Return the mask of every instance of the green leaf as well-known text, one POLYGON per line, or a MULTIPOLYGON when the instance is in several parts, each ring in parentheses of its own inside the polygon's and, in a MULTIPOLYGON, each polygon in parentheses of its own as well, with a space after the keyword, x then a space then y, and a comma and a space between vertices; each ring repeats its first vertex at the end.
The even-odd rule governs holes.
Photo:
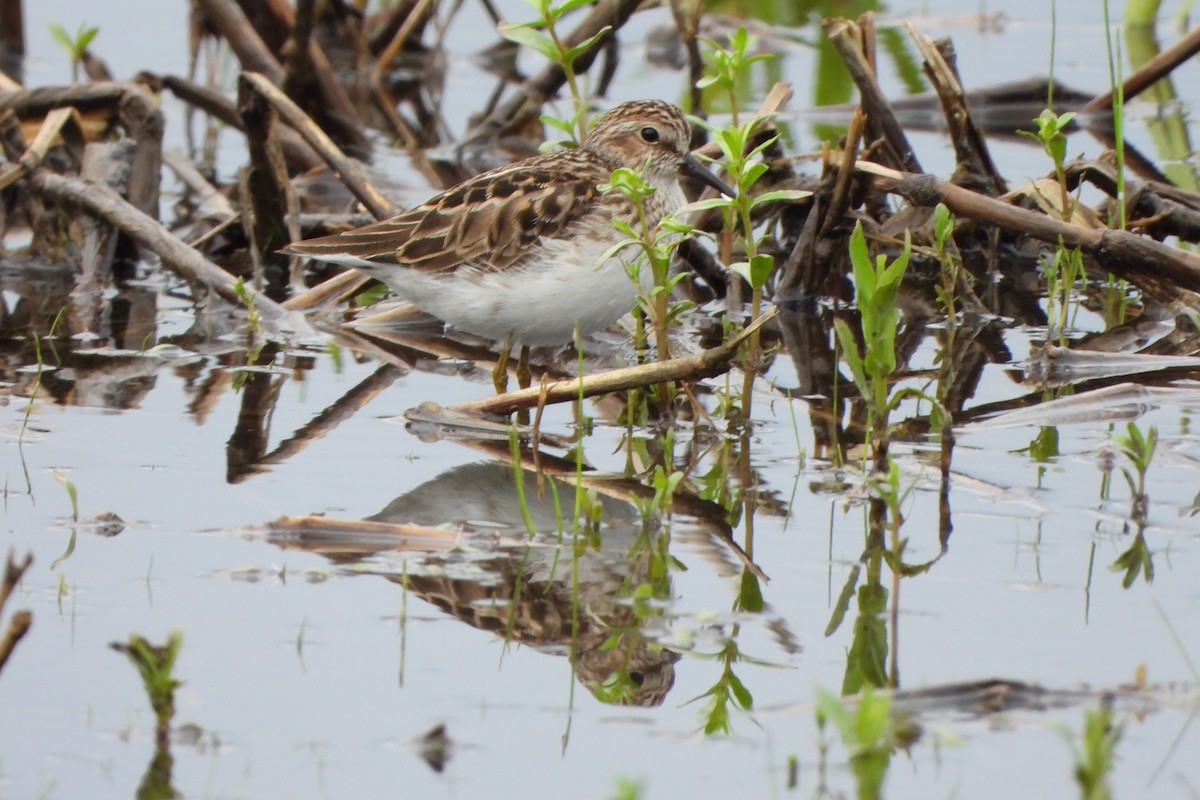
POLYGON ((765 604, 758 579, 749 569, 743 570, 739 598, 739 607, 744 611, 759 613, 763 611, 765 604))
POLYGON ((95 39, 99 32, 99 27, 92 27, 84 28, 82 24, 76 40, 75 49, 78 54, 82 55, 89 45, 95 39))
POLYGON ((741 261, 728 265, 727 269, 742 277, 747 283, 750 283, 751 279, 750 267, 749 262, 741 261))
POLYGON ((855 284, 856 293, 861 308, 865 298, 869 303, 869 298, 873 294, 875 286, 875 273, 871 262, 862 227, 861 220, 856 224, 849 241, 849 252, 855 284))
POLYGON ((61 472, 57 469, 53 469, 52 473, 54 477, 66 490, 70 501, 72 512, 72 517, 75 522, 79 521, 78 498, 77 490, 74 483, 61 472))
MULTIPOLYGON (((899 256, 883 270, 880 276, 879 285, 891 285, 900 283, 909 263, 911 255, 911 233, 906 229, 903 249, 899 256)), ((883 257, 880 257, 880 263, 883 263, 883 257)))
POLYGON ((612 26, 606 26, 591 37, 577 45, 566 50, 564 54, 564 61, 572 63, 591 48, 612 30, 612 26))
POLYGON ((854 565, 844 585, 836 603, 832 614, 824 632, 825 637, 831 636, 841 626, 854 594, 861 569, 860 565, 854 565))
POLYGON ((744 170, 742 179, 739 182, 743 188, 751 185, 758 181, 769 169, 768 165, 761 161, 756 161, 747 165, 744 170))
POLYGON ((74 53, 74 44, 71 37, 62 26, 56 23, 50 23, 48 27, 53 39, 61 46, 73 55, 74 53))
POLYGON ((529 47, 552 61, 558 61, 560 55, 557 45, 547 36, 532 29, 525 24, 499 26, 498 31, 503 37, 519 45, 529 47))
POLYGON ((855 728, 849 712, 841 699, 818 687, 816 691, 817 696, 816 709, 819 720, 824 720, 832 723, 846 741, 853 741, 855 734, 855 728))
POLYGON ((733 205, 735 201, 727 196, 723 195, 717 197, 700 200, 687 204, 676 212, 676 216, 682 216, 686 214, 717 208, 729 207, 733 205))
POLYGON ((763 193, 754 197, 751 203, 751 208, 754 208, 763 203, 778 202, 796 202, 807 199, 813 195, 813 192, 804 190, 777 190, 763 193))
POLYGON ((538 118, 543 124, 552 128, 562 131, 571 136, 574 136, 574 127, 570 121, 562 120, 549 114, 543 114, 538 118))
POLYGON ((745 710, 751 710, 753 707, 753 699, 752 695, 738 677, 734 673, 730 672, 728 678, 731 690, 734 697, 739 706, 745 710))
POLYGON ((940 247, 944 248, 953 231, 954 219, 947 206, 942 203, 938 203, 935 208, 934 216, 935 222, 935 238, 940 247))
POLYGON ((628 247, 635 246, 640 246, 640 242, 635 238, 632 237, 614 245, 604 252, 596 263, 601 264, 606 262, 610 259, 616 257, 618 253, 628 247))
POLYGON ((842 349, 843 357, 851 371, 856 386, 864 398, 870 396, 870 390, 863 364, 854 335, 845 321, 841 319, 835 319, 834 324, 836 334, 842 349))
POLYGON ((561 16, 575 9, 585 5, 593 4, 595 0, 565 0, 559 5, 553 8, 556 16, 561 16))
POLYGON ((758 254, 751 258, 749 265, 749 269, 750 283, 752 287, 761 289, 766 283, 774 266, 774 258, 766 254, 758 254))
POLYGON ((1057 427, 1041 427, 1035 439, 1030 444, 1028 450, 1030 457, 1037 462, 1046 462, 1060 455, 1059 444, 1059 433, 1057 427))

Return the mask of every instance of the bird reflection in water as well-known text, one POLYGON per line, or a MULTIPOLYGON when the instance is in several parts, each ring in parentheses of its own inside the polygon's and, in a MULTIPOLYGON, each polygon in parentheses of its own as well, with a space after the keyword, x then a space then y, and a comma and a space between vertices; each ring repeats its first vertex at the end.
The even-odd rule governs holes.
POLYGON ((602 702, 652 707, 661 704, 674 683, 676 654, 657 643, 667 628, 663 610, 671 596, 665 533, 644 530, 642 516, 630 502, 599 496, 601 526, 572 547, 570 514, 575 490, 564 483, 556 486, 568 518, 561 525, 550 486, 540 495, 528 480, 525 504, 537 534, 529 537, 517 494, 511 465, 492 462, 459 466, 399 497, 367 521, 452 529, 464 532, 456 540, 407 538, 400 547, 374 534, 357 539, 348 532, 278 530, 271 538, 282 546, 319 552, 339 563, 365 562, 359 566, 406 585, 408 591, 469 625, 550 654, 568 656, 579 680, 602 702), (565 529, 561 542, 556 532, 565 529))

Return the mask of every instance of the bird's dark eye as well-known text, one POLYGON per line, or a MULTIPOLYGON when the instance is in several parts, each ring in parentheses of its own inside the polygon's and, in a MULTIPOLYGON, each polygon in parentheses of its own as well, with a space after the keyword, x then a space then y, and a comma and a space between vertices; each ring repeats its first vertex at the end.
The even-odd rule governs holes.
POLYGON ((648 143, 657 143, 660 138, 660 133, 656 128, 647 126, 640 130, 640 134, 643 140, 648 143))

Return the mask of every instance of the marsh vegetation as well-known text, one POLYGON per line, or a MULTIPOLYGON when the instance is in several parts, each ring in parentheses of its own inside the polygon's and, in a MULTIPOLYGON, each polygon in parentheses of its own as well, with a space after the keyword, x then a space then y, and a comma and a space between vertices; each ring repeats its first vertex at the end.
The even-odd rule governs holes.
POLYGON ((1200 211, 1190 113, 1198 35, 1183 16, 1052 3, 979 11, 842 6, 585 0, 346 3, 192 0, 146 9, 152 37, 115 7, 53 9, 0 0, 5 75, 0 78, 0 328, 6 537, 13 548, 0 600, 0 701, 10 722, 0 740, 0 790, 18 796, 379 796, 555 796, 1170 797, 1200 793, 1195 749, 1199 442, 1191 427, 1200 347, 1200 211), (640 213, 617 224, 613 249, 641 294, 620 325, 509 359, 506 346, 442 325, 358 272, 282 254, 286 244, 383 220, 479 173, 547 149, 578 146, 601 111, 634 98, 667 99, 692 115, 695 152, 734 193, 687 183, 688 206, 653 225, 645 163, 618 167, 597 192, 622 196, 640 213))

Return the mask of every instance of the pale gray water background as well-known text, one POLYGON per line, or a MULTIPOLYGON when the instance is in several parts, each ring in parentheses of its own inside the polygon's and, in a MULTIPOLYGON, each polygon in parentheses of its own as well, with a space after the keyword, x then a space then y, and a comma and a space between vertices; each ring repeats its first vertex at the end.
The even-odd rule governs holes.
MULTIPOLYGON (((187 797, 610 797, 620 776, 645 784, 645 797, 810 797, 820 742, 811 709, 816 685, 836 692, 845 666, 851 620, 829 639, 822 635, 837 593, 862 550, 862 514, 808 488, 818 469, 796 455, 813 442, 805 407, 796 405, 797 432, 783 400, 759 399, 756 462, 766 489, 792 505, 790 518, 758 516, 754 556, 770 575, 766 615, 741 617, 740 650, 775 666, 740 665, 737 672, 756 698, 754 715, 733 714, 734 735, 702 738, 697 698, 716 680, 720 664, 685 655, 676 665, 676 684, 659 709, 605 707, 575 682, 566 658, 509 645, 410 596, 402 635, 400 586, 376 575, 343 573, 317 555, 282 550, 258 535, 229 532, 289 514, 321 512, 350 519, 374 514, 399 495, 479 456, 452 443, 424 444, 392 419, 425 399, 447 404, 488 394, 487 384, 417 372, 398 380, 360 412, 283 464, 234 486, 225 482, 226 443, 236 422, 241 397, 227 391, 201 425, 184 411, 192 395, 181 376, 165 365, 136 409, 123 412, 36 402, 21 457, 16 446, 26 400, 12 396, 0 410, 5 481, 4 539, 37 560, 9 608, 32 608, 35 624, 0 676, 0 797, 119 798, 133 795, 153 751, 153 720, 134 669, 106 646, 135 632, 161 642, 172 628, 184 632, 176 723, 193 722, 205 731, 200 746, 174 745, 174 786, 187 797), (133 522, 115 539, 80 531, 74 554, 54 570, 49 567, 68 545, 70 506, 55 467, 76 485, 83 517, 111 510, 133 522), (421 761, 412 740, 442 722, 457 747, 441 775, 421 761), (803 649, 789 654, 766 625, 782 617, 803 649), (800 759, 800 788, 784 791, 784 767, 791 754, 800 759)), ((1119 478, 1112 503, 1100 503, 1094 451, 1108 436, 1104 426, 1061 427, 1061 450, 1043 478, 1025 453, 1033 428, 961 435, 953 469, 967 477, 1013 489, 1006 497, 961 484, 952 492, 955 528, 948 555, 927 575, 903 582, 899 670, 904 687, 999 677, 1064 689, 1116 687, 1146 664, 1151 683, 1181 682, 1192 696, 1140 718, 1127 715, 1114 778, 1117 798, 1176 798, 1200 791, 1194 676, 1160 609, 1193 661, 1200 660, 1198 521, 1184 512, 1200 487, 1200 447, 1185 408, 1165 408, 1144 417, 1165 439, 1150 478, 1156 581, 1125 590, 1107 566, 1129 542, 1119 528, 1127 509, 1119 478), (1085 591, 1092 544, 1097 550, 1090 591, 1085 591)), ((1058 725, 1078 733, 1083 705, 981 720, 952 715, 933 718, 910 754, 896 754, 889 775, 887 797, 1075 797, 1071 750, 1058 725)), ((186 6, 181 2, 47 2, 27 3, 30 87, 64 82, 69 68, 45 31, 51 20, 73 31, 80 18, 102 27, 94 48, 120 78, 139 70, 184 71, 186 6)), ((924 33, 954 35, 964 78, 977 86, 1046 72, 1050 7, 1044 3, 996 3, 1009 19, 1002 33, 983 34, 944 16, 964 13, 962 3, 895 5, 886 16, 913 15, 924 33)), ((684 538, 671 552, 689 568, 675 575, 671 630, 697 632, 701 651, 718 649, 703 633, 713 620, 726 623, 738 585, 684 538)), ((285 382, 270 425, 271 448, 377 368, 345 357, 340 372, 319 352, 314 369, 285 382)), ((1108 85, 1099 4, 1076 2, 1060 4, 1059 77, 1077 88, 1098 92, 1108 85)), ((446 39, 454 57, 447 81, 452 126, 480 103, 467 54, 491 40, 490 27, 470 3, 446 39)), ((682 76, 648 67, 635 55, 626 58, 611 100, 682 93, 682 76)), ((906 505, 910 562, 936 555, 936 495, 922 490, 906 505)), ((1009 179, 1043 174, 1047 163, 1029 146, 996 144, 994 158, 1009 179)), ((587 451, 598 467, 620 468, 619 430, 600 426, 587 451)), ((794 47, 783 64, 803 108, 812 74, 811 51, 794 47)), ((945 174, 952 154, 943 138, 913 136, 927 170, 945 174)), ((977 401, 1017 396, 1021 391, 995 366, 989 368, 977 401)), ((853 792, 840 742, 832 745, 829 781, 847 796, 853 792)), ((1196 64, 1175 81, 1188 109, 1196 105, 1196 64)), ((239 137, 225 134, 222 155, 230 175, 243 158, 239 137)), ((177 304, 159 312, 166 330, 188 324, 177 304)), ((168 139, 181 142, 178 110, 168 98, 168 139)), ((397 158, 380 160, 406 181, 420 179, 397 158)), ((1097 155, 1100 145, 1078 135, 1070 151, 1097 155)), ((625 40, 666 17, 639 16, 625 40)), ((791 365, 779 358, 773 377, 790 386, 791 365)), ((798 149, 813 146, 812 132, 798 123, 798 149)), ((1017 332, 1007 340, 1018 359, 1027 345, 1017 332)), ((1153 110, 1135 103, 1133 117, 1153 110)))

